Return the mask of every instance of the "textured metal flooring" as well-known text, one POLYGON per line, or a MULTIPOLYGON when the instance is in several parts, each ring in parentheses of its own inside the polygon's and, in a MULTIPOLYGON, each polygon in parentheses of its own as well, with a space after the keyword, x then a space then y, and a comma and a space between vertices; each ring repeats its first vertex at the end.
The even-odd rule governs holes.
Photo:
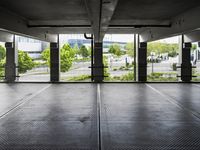
POLYGON ((200 85, 196 84, 116 84, 111 84, 19 84, 0 84, 0 149, 3 150, 30 150, 95 150, 99 149, 112 150, 200 150, 200 85))

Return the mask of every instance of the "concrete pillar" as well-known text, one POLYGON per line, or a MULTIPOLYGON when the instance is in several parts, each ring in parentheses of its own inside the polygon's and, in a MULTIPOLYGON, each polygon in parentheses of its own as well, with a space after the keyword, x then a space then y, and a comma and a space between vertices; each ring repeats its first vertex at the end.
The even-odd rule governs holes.
POLYGON ((6 51, 6 58, 5 73, 5 80, 8 82, 14 82, 16 79, 16 63, 17 61, 16 56, 16 52, 17 54, 14 44, 14 42, 7 42, 5 43, 6 51))
POLYGON ((103 56, 103 44, 101 43, 96 43, 95 41, 94 46, 94 65, 93 67, 94 71, 93 69, 94 79, 93 77, 94 81, 95 82, 102 82, 104 78, 104 71, 103 56))
POLYGON ((50 81, 53 82, 59 82, 60 78, 60 59, 59 44, 56 42, 51 42, 50 45, 50 81))
POLYGON ((137 49, 138 47, 137 54, 137 78, 139 82, 146 82, 147 80, 147 43, 145 42, 139 42, 138 40, 138 45, 137 49))
POLYGON ((137 60, 136 62, 137 56, 137 36, 138 35, 134 34, 134 81, 137 81, 137 74, 136 76, 137 72, 137 60))
POLYGON ((181 80, 184 82, 190 82, 192 79, 192 66, 190 57, 190 53, 192 45, 191 43, 183 43, 182 56, 181 71, 181 80))

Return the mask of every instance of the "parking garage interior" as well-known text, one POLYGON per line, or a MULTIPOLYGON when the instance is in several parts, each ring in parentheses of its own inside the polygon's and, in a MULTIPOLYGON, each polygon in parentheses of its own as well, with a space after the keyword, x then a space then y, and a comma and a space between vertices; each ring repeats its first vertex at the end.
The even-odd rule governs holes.
POLYGON ((131 1, 127 0, 39 0, 20 0, 16 1, 10 0, 0 0, 0 36, 1 48, 5 51, 0 56, 0 149, 7 150, 97 150, 200 150, 200 92, 199 75, 200 23, 199 17, 200 13, 200 0, 170 0, 166 1, 152 0, 131 1), (31 74, 33 69, 28 72, 24 71, 24 66, 31 67, 31 62, 28 66, 23 64, 21 59, 26 59, 32 62, 25 51, 19 50, 28 44, 23 40, 30 40, 36 46, 31 45, 32 50, 26 51, 35 56, 40 56, 44 59, 34 58, 39 66, 35 75, 31 74), (169 38, 176 39, 173 46, 173 58, 164 53, 154 60, 155 52, 159 53, 161 49, 153 49, 152 43, 156 43, 160 40, 169 40, 169 38), (68 35, 79 35, 87 45, 82 50, 88 49, 88 54, 84 58, 74 54, 73 49, 79 49, 78 41, 74 46, 63 42, 68 35), (107 45, 112 42, 115 47, 123 49, 122 54, 114 56, 107 45), (112 41, 108 41, 110 35, 122 38, 119 45, 112 41), (131 54, 129 58, 124 41, 127 37, 131 54), (68 80, 75 72, 84 79, 75 81, 76 77, 68 80), (44 49, 44 53, 33 49, 35 46, 44 49), (83 68, 79 70, 69 70, 70 67, 75 68, 79 65, 83 68), (121 60, 124 66, 117 65, 121 62, 114 63, 114 59, 121 60), (70 61, 76 59, 75 64, 70 61), (85 62, 80 62, 79 58, 85 62))

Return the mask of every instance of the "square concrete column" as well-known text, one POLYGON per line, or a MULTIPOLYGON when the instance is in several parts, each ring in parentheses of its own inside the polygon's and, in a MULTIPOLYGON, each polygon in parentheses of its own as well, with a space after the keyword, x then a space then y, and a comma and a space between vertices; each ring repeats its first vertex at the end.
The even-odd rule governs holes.
POLYGON ((147 80, 147 44, 146 42, 142 42, 138 44, 137 59, 137 78, 139 82, 146 82, 147 80))
POLYGON ((182 56, 181 71, 181 80, 184 82, 190 82, 192 79, 192 66, 190 57, 190 53, 192 45, 191 43, 183 43, 182 56))
POLYGON ((52 42, 51 44, 50 42, 50 81, 53 82, 59 82, 60 78, 60 55, 59 48, 59 44, 57 43, 52 42))
POLYGON ((6 51, 6 58, 5 73, 5 80, 8 82, 14 82, 16 79, 16 60, 17 62, 16 57, 17 53, 15 49, 14 43, 12 42, 7 42, 5 43, 6 51))
POLYGON ((94 78, 93 76, 94 82, 102 82, 104 78, 104 71, 103 56, 103 44, 101 43, 94 43, 94 65, 92 69, 93 69, 94 78))

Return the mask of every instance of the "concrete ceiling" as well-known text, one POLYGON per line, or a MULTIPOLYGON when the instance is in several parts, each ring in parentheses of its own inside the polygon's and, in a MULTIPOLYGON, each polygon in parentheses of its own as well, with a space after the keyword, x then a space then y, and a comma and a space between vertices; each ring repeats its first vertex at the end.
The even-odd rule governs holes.
POLYGON ((198 0, 189 0, 191 1, 185 0, 119 0, 116 10, 113 17, 113 20, 121 20, 119 19, 126 20, 132 19, 147 20, 161 20, 170 19, 185 11, 194 7, 196 7, 197 4, 200 4, 200 1, 198 0))
POLYGON ((0 17, 1 21, 0 28, 6 30, 47 40, 47 34, 72 33, 94 33, 96 42, 101 42, 106 33, 141 33, 144 37, 145 40, 152 40, 160 37, 169 36, 173 34, 179 34, 183 32, 183 30, 194 30, 200 27, 200 22, 195 20, 195 19, 199 20, 200 11, 196 11, 200 5, 200 0, 168 0, 164 1, 158 0, 0 0, 0 17), (186 16, 193 14, 195 9, 195 17, 194 15, 190 26, 181 30, 177 29, 177 23, 184 24, 184 20, 188 24, 186 16), (162 33, 162 35, 156 34, 153 38, 154 32, 162 33))

